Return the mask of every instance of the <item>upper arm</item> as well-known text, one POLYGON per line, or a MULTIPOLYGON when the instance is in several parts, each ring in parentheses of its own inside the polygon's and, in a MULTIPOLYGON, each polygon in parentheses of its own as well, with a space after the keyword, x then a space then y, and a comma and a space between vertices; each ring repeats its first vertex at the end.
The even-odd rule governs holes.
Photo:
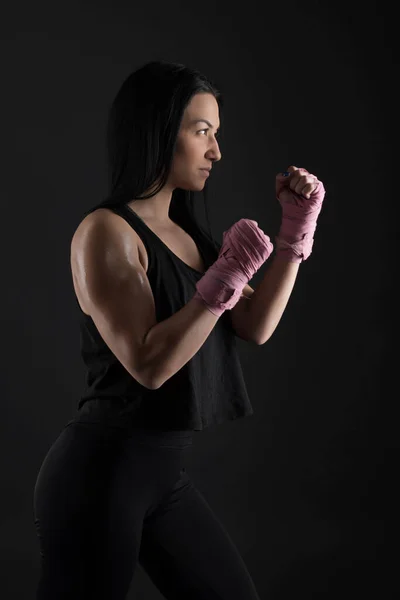
POLYGON ((123 221, 118 215, 110 212, 106 215, 101 211, 87 216, 85 224, 81 223, 71 243, 71 266, 75 283, 84 302, 85 306, 105 343, 129 373, 145 387, 152 388, 150 378, 143 372, 141 358, 143 343, 148 332, 156 323, 156 316, 154 299, 149 281, 139 258, 138 246, 134 236, 122 225, 123 221))

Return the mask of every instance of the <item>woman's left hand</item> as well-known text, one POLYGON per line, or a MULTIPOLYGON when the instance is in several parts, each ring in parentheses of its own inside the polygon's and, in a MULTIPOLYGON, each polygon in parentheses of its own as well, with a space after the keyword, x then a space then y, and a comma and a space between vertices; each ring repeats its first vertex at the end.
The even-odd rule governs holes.
POLYGON ((277 253, 286 257, 292 262, 301 262, 307 259, 312 250, 314 233, 316 228, 318 216, 321 210, 325 194, 325 189, 323 183, 317 177, 310 173, 306 169, 290 166, 287 171, 289 175, 285 176, 281 173, 276 176, 276 196, 282 207, 282 221, 278 236, 276 238, 277 245, 276 247, 277 253))
POLYGON ((282 206, 286 203, 293 204, 304 207, 322 203, 325 194, 325 190, 321 180, 320 182, 317 177, 303 168, 298 168, 294 166, 290 166, 287 171, 290 175, 285 177, 281 172, 276 177, 276 195, 278 200, 282 206), (304 199, 309 199, 310 203, 306 203, 304 199))

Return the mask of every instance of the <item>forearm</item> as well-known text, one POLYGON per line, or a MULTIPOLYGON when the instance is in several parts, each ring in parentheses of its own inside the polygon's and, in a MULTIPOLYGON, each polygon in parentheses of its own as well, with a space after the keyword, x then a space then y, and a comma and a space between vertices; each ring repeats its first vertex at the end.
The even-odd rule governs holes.
POLYGON ((297 276, 299 268, 299 263, 288 262, 283 256, 275 255, 272 259, 264 276, 260 283, 255 289, 251 297, 247 302, 246 317, 248 330, 252 332, 252 338, 259 344, 263 344, 271 337, 279 322, 286 307, 294 286, 297 276))
POLYGON ((151 328, 146 336, 142 351, 142 359, 143 369, 147 374, 147 380, 152 382, 151 389, 157 389, 187 363, 196 353, 204 343, 215 326, 219 318, 212 313, 201 300, 192 298, 188 303, 170 317, 158 323, 151 328))

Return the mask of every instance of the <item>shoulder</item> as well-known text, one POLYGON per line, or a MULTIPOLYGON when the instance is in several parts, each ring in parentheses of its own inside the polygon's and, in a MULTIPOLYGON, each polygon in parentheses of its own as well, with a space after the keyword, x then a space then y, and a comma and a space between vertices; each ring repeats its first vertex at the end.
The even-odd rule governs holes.
POLYGON ((148 263, 147 254, 143 242, 138 234, 135 230, 122 216, 107 208, 98 208, 85 216, 79 224, 74 233, 71 242, 70 254, 72 270, 77 265, 85 254, 87 249, 94 246, 98 246, 97 241, 104 249, 104 244, 110 244, 110 253, 113 248, 118 247, 127 258, 132 257, 138 257, 142 265, 146 272, 148 263))
POLYGON ((85 216, 79 223, 73 235, 72 241, 75 242, 80 239, 92 230, 100 227, 104 225, 110 224, 117 223, 117 219, 113 218, 118 216, 112 211, 106 208, 98 208, 85 216))
POLYGON ((78 225, 73 235, 71 242, 71 247, 77 247, 86 240, 88 236, 107 233, 121 235, 121 241, 131 244, 136 241, 137 235, 133 228, 126 221, 126 220, 109 208, 98 208, 85 216, 78 225))

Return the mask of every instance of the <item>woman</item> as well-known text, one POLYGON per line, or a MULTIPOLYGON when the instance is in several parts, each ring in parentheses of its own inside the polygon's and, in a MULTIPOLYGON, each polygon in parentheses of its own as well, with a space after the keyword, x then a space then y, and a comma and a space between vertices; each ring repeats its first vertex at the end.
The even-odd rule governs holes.
MULTIPOLYGON (((210 169, 222 158, 217 139, 220 124, 221 94, 202 74, 181 65, 154 60, 131 74, 123 83, 111 107, 107 134, 111 187, 108 198, 85 213, 74 234, 71 245, 71 267, 80 319, 82 357, 87 368, 87 384, 73 419, 64 428, 44 458, 34 490, 34 511, 42 562, 36 599, 98 599, 118 600, 126 598, 138 561, 166 599, 250 600, 259 598, 245 564, 225 529, 185 471, 194 431, 253 414, 235 345, 235 336, 263 344, 257 319, 248 327, 249 303, 260 313, 261 304, 249 299, 254 291, 247 283, 273 251, 272 243, 253 220, 242 219, 225 232, 222 246, 196 220, 192 192, 205 191, 210 169)), ((277 241, 279 255, 292 270, 286 288, 292 288, 299 263, 311 253, 310 243, 320 205, 303 220, 289 190, 311 195, 316 188, 314 177, 293 167, 287 179, 278 176, 277 189, 289 205, 277 241)))

